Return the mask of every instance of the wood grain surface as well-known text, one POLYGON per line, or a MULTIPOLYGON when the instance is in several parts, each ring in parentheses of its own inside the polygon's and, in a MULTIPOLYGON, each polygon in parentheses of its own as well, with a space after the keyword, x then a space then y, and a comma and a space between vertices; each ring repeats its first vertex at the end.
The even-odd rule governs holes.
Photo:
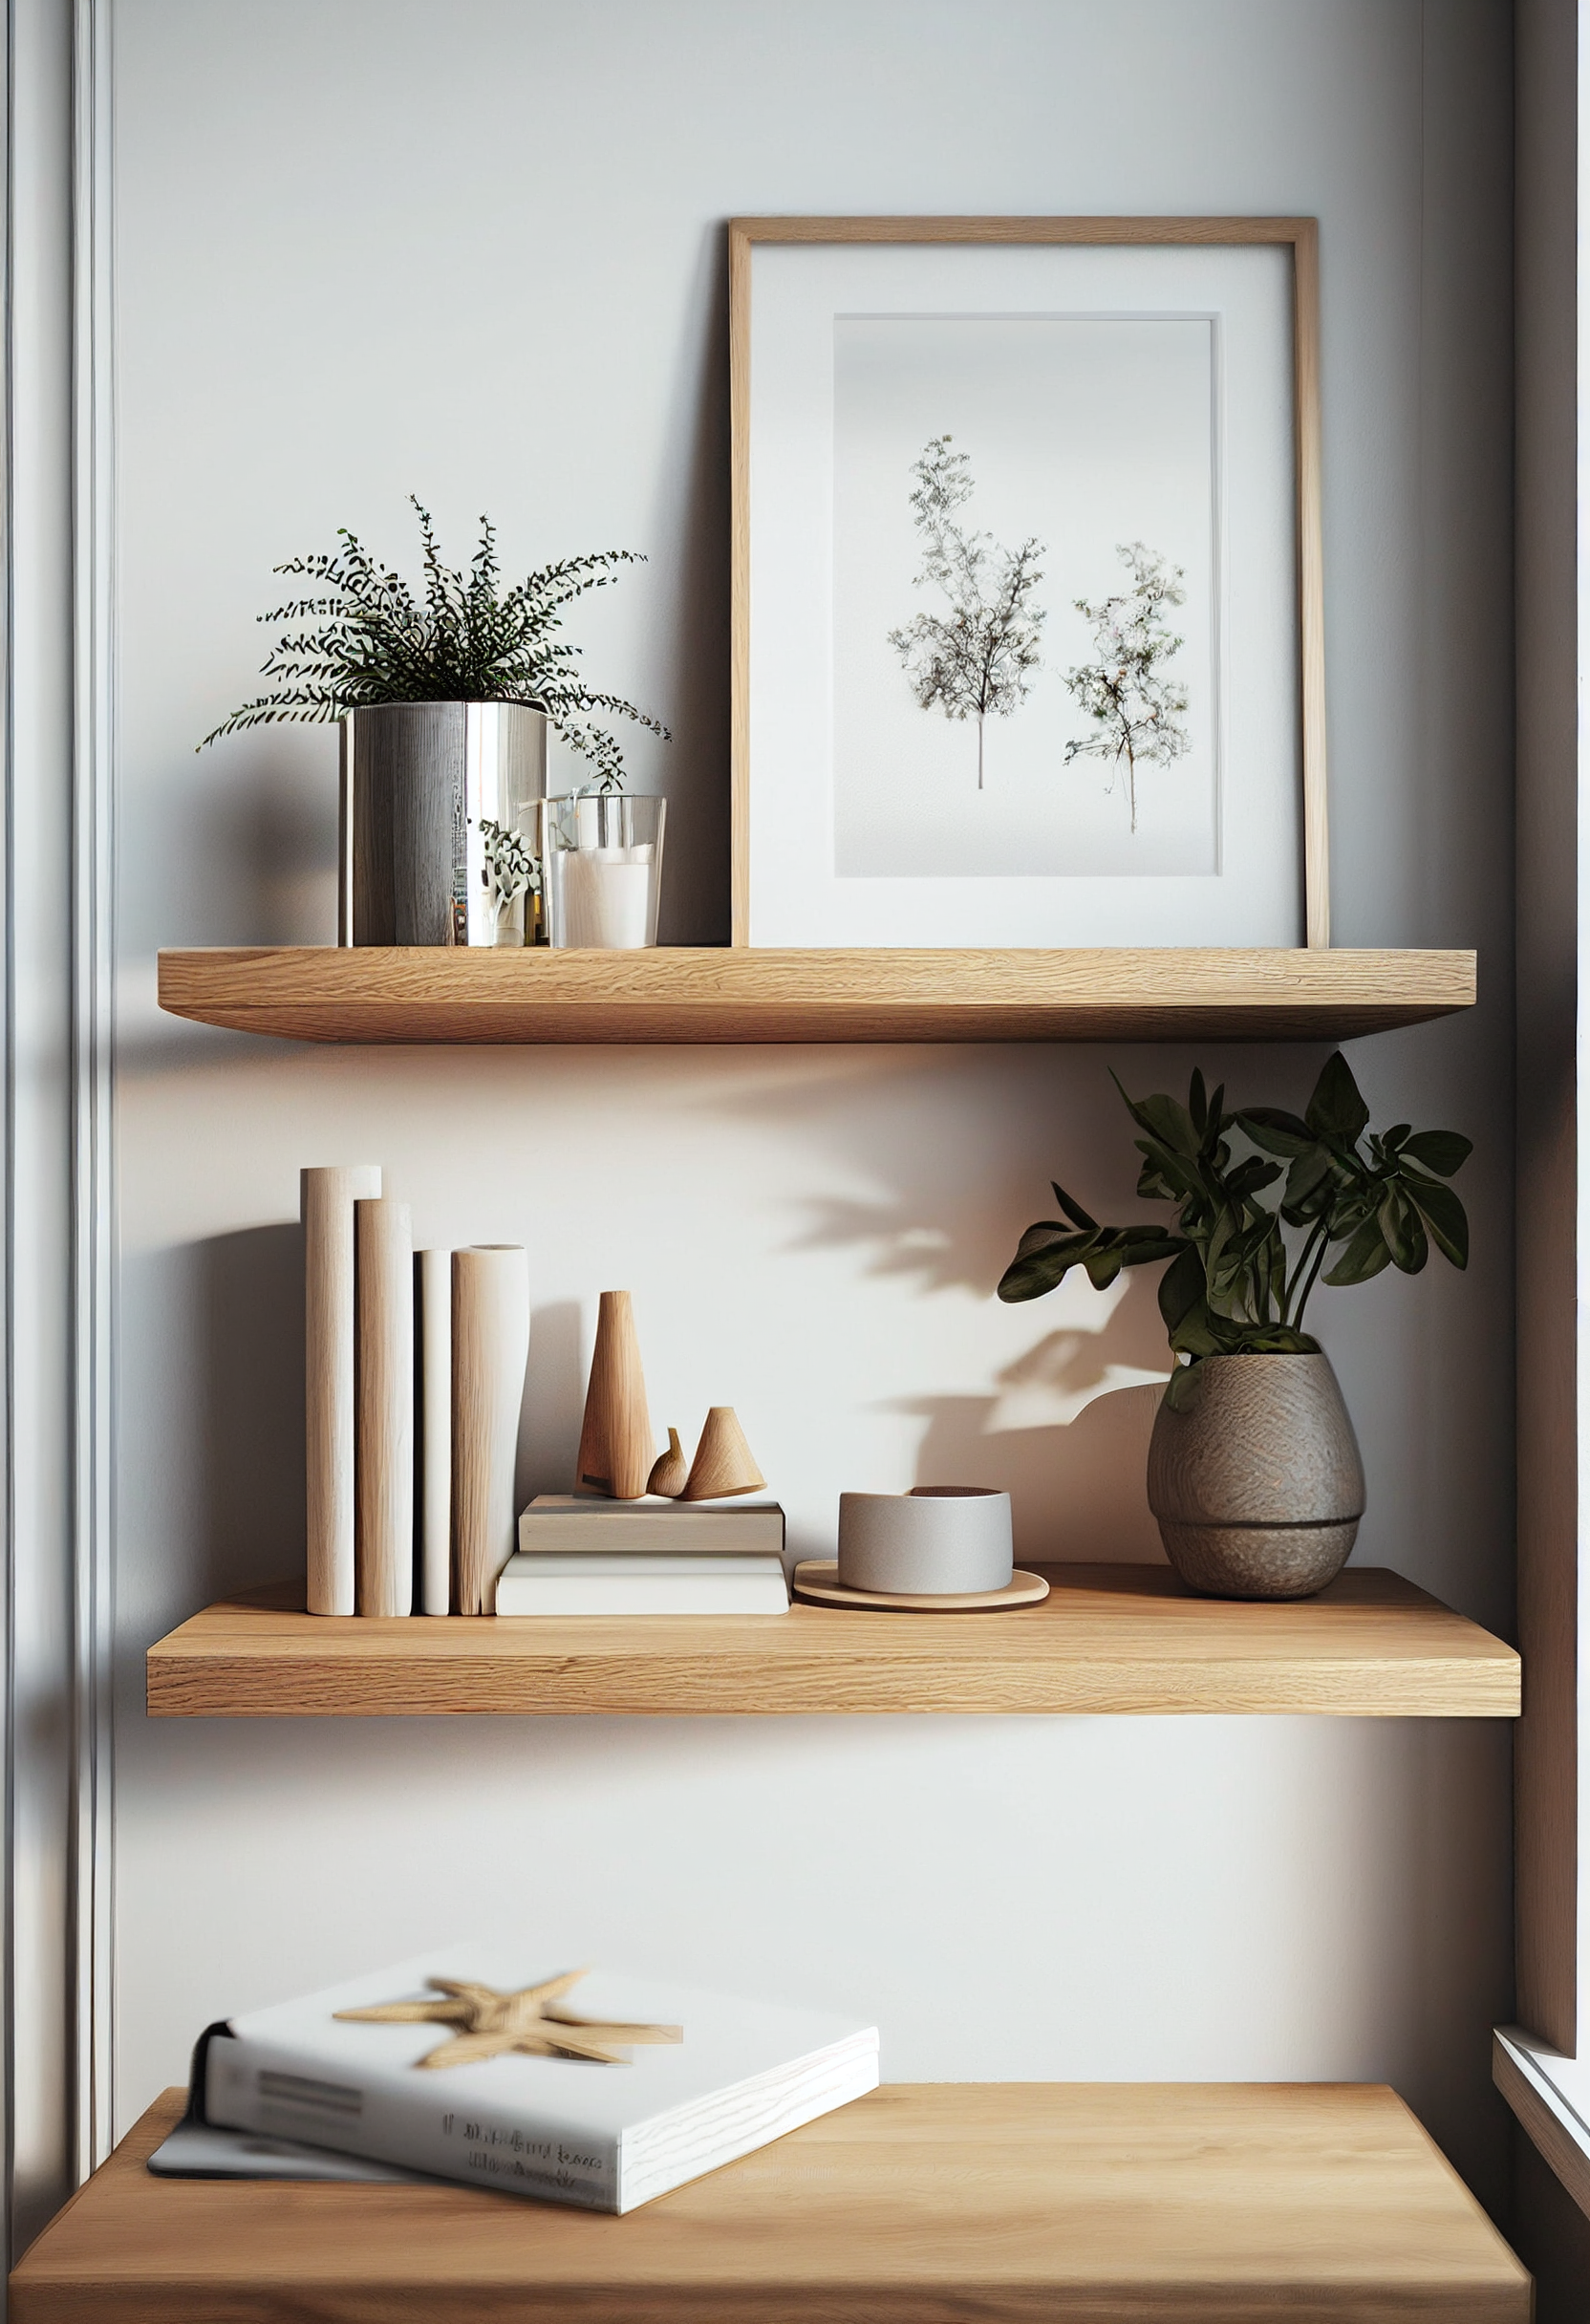
POLYGON ((648 1407, 640 1347, 629 1290, 606 1290, 599 1294, 597 1324, 575 1467, 577 1488, 604 1494, 616 1500, 636 1500, 646 1494, 657 1455, 648 1407))
POLYGON ((1519 1710, 1519 1661, 1513 1649, 1388 1571, 1349 1567, 1317 1601, 1248 1605, 1188 1596, 1167 1566, 1044 1565, 1051 1592, 1041 1605, 957 1621, 801 1604, 773 1616, 518 1619, 382 1624, 307 1617, 295 1584, 243 1594, 199 1613, 148 1650, 147 1703, 152 1716, 463 1714, 474 1712, 685 1714, 839 1712, 1225 1712, 1515 1717, 1519 1710))
POLYGON ((685 1502, 747 1495, 766 1486, 733 1407, 712 1407, 708 1411, 680 1498, 685 1502))
POLYGON ((838 1560, 808 1560, 796 1563, 791 1579, 796 1593, 814 1602, 857 1609, 879 1608, 939 1615, 985 1612, 1042 1603, 1050 1586, 1042 1576, 1016 1567, 1009 1582, 994 1590, 927 1593, 872 1591, 840 1582, 838 1560))
POLYGON ((12 2324, 497 2324, 554 2317, 564 2324, 1528 2324, 1531 2280, 1416 2120, 1390 2090, 1374 2085, 1019 2084, 891 2085, 620 2219, 463 2189, 155 2180, 142 2164, 182 2107, 183 2093, 169 2091, 23 2258, 11 2280, 12 2324))
POLYGON ((638 952, 295 947, 162 952, 159 963, 160 1005, 177 1016, 259 1033, 327 1042, 476 1044, 891 1042, 1088 1040, 1342 1040, 1472 1007, 1476 993, 1472 952, 1164 949, 827 951, 657 947, 638 952))
MULTIPOLYGON (((1492 2051, 1493 2081, 1533 2143, 1580 2211, 1590 2218, 1590 2159, 1559 2112, 1523 2071, 1499 2033, 1493 2033, 1492 2051)), ((1506 2030, 1516 2038, 1522 2030, 1514 2028, 1506 2030)))

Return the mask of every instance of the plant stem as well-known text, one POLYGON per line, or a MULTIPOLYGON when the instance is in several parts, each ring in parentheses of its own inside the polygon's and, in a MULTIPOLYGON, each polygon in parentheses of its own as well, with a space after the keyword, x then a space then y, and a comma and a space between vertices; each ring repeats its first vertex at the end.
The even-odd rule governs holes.
POLYGON ((1298 1301, 1295 1314, 1288 1319, 1295 1328, 1300 1328, 1302 1314, 1328 1248, 1328 1240, 1322 1225, 1315 1231, 1319 1237, 1319 1245, 1308 1279, 1298 1301))
POLYGON ((1309 1264, 1326 1235, 1325 1223, 1321 1219, 1312 1228, 1300 1253, 1297 1264, 1283 1294, 1281 1321, 1289 1324, 1296 1321, 1292 1311, 1293 1298, 1309 1264))

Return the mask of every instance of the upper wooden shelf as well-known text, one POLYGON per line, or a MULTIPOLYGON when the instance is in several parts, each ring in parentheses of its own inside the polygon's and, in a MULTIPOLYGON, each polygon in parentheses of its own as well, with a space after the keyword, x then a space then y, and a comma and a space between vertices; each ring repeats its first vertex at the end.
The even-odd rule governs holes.
POLYGON ((153 1716, 386 1715, 495 1713, 738 1714, 865 1712, 1238 1713, 1515 1717, 1520 1708, 1520 1661, 1512 1648, 1389 1571, 1350 1568, 1317 1600, 1289 1604, 1242 1604, 1190 1597, 1166 1566, 1043 1566, 1052 1593, 1039 1607, 956 1616, 895 1614, 796 1604, 786 1616, 357 1620, 307 1616, 300 1586, 281 1585, 213 1605, 161 1639, 147 1654, 147 1704, 153 1716))
POLYGON ((1389 2089, 1376 2085, 1062 2083, 888 2085, 619 2219, 462 2186, 173 2180, 150 2176, 145 2160, 181 2115, 186 2093, 167 2091, 27 2252, 11 2277, 11 2324, 805 2324, 840 2317, 887 2324, 1036 2324, 1041 2317, 1083 2324, 1529 2324, 1531 2279, 1413 2116, 1389 2089))
POLYGON ((162 1009, 207 1023, 289 1038, 362 1043, 807 1043, 1143 1040, 1343 1040, 1471 1007, 1475 1001, 1475 956, 1471 952, 1331 950, 807 951, 660 948, 633 953, 308 947, 161 952, 158 993, 162 1009))

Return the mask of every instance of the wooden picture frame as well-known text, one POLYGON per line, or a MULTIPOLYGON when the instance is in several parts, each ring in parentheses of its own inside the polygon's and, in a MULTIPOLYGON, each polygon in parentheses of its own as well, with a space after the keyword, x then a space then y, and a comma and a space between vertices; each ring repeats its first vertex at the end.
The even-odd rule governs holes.
POLYGON ((1307 947, 1327 947, 1330 940, 1321 493, 1320 349, 1318 226, 1306 217, 744 217, 730 223, 730 363, 732 471, 732 943, 752 943, 751 813, 752 807, 752 274, 756 249, 766 245, 1074 246, 1279 247, 1291 254, 1292 468, 1295 479, 1298 763, 1300 770, 1298 837, 1301 859, 1301 923, 1307 947))

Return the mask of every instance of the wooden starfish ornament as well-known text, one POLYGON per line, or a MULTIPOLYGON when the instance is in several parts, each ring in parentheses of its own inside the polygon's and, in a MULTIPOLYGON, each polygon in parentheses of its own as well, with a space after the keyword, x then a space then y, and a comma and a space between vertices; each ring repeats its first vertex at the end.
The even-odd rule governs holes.
POLYGON ((616 2064, 632 2063, 615 2045, 668 2044, 683 2040, 680 2027, 600 2023, 578 2018, 554 2005, 590 1971, 580 1969, 507 1994, 480 1983, 429 1978, 437 1998, 336 2012, 337 2019, 387 2023, 433 2023, 459 2027, 459 2032, 416 2063, 426 2070, 466 2065, 513 2052, 616 2064))

